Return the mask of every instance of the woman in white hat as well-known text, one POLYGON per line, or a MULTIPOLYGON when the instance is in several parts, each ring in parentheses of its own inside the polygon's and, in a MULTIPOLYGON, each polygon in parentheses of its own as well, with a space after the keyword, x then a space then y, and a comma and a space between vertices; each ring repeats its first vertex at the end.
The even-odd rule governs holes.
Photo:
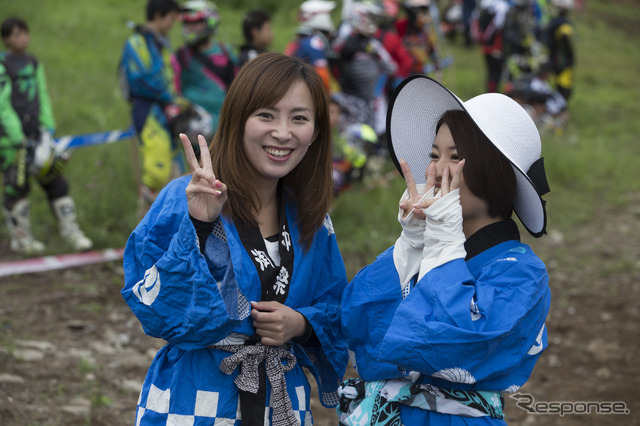
POLYGON ((360 377, 346 381, 340 389, 341 399, 338 411, 342 425, 503 424, 504 393, 514 392, 525 383, 548 340, 544 323, 550 307, 549 278, 544 264, 520 238, 518 228, 510 216, 514 210, 525 228, 535 237, 545 234, 546 214, 541 195, 548 191, 541 157, 541 143, 535 124, 519 104, 502 94, 483 94, 464 103, 433 79, 415 75, 405 80, 394 94, 387 117, 391 154, 408 187, 400 202, 399 219, 403 231, 395 244, 357 274, 343 294, 341 323, 353 355, 352 360, 360 377))

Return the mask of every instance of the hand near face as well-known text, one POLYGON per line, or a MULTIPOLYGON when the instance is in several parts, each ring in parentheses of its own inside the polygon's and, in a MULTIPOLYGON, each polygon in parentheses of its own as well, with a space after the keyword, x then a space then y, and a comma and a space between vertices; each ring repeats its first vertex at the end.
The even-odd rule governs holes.
POLYGON ((293 338, 301 336, 305 333, 306 321, 302 314, 278 302, 272 301, 251 302, 252 308, 251 314, 256 332, 261 338, 261 343, 265 345, 274 346, 282 345, 293 338))
MULTIPOLYGON (((443 170, 441 175, 439 176, 437 164, 433 160, 429 165, 425 173, 426 177, 426 193, 435 186, 440 195, 443 196, 455 190, 460 188, 460 184, 462 172, 465 162, 464 158, 456 164, 446 165, 443 170)), ((407 162, 403 159, 400 163, 407 187, 410 198, 407 200, 401 200, 400 207, 403 211, 403 218, 407 216, 412 210, 414 215, 421 220, 425 220, 424 210, 436 202, 438 198, 430 198, 422 200, 423 195, 418 193, 415 182, 407 162)))
MULTIPOLYGON (((402 199, 399 206, 403 211, 402 218, 406 218, 409 213, 413 210, 413 206, 418 203, 424 194, 419 193, 417 189, 416 184, 409 166, 405 159, 401 159, 400 162, 401 169, 407 186, 407 191, 410 199, 402 199)), ((428 172, 427 174, 426 192, 432 187, 433 187, 435 182, 435 177, 431 182, 428 172)), ((424 215, 422 212, 414 211, 414 215, 419 219, 424 220, 424 215)))
POLYGON ((180 134, 180 138, 182 142, 186 156, 186 159, 192 174, 192 178, 185 191, 187 197, 189 209, 189 214, 195 219, 205 222, 212 222, 220 215, 223 206, 227 199, 227 188, 225 184, 217 180, 213 172, 211 159, 205 138, 201 135, 197 136, 201 154, 200 165, 197 160, 191 143, 188 137, 184 134, 180 134))

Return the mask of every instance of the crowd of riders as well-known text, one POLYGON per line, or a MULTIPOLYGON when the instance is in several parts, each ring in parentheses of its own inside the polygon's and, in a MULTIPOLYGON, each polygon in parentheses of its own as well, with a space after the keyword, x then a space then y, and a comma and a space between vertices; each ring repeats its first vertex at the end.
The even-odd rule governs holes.
MULTIPOLYGON (((366 175, 378 176, 386 158, 386 111, 391 95, 401 81, 412 74, 425 74, 442 81, 444 71, 454 63, 449 45, 461 42, 470 54, 482 54, 485 61, 486 87, 479 90, 504 93, 521 103, 540 128, 563 132, 569 117, 569 101, 573 90, 574 48, 575 32, 569 16, 575 0, 353 0, 306 0, 298 7, 295 34, 281 53, 303 59, 318 71, 330 96, 334 147, 334 190, 338 194, 366 175)), ((148 0, 145 23, 129 25, 132 30, 123 47, 118 68, 120 87, 131 108, 131 122, 136 131, 140 210, 142 216, 168 181, 185 170, 178 134, 213 136, 216 130, 220 112, 228 88, 241 67, 261 53, 270 50, 275 28, 270 14, 262 9, 247 10, 240 23, 245 41, 232 44, 216 35, 222 18, 214 2, 207 0, 148 0), (184 44, 174 49, 169 43, 169 32, 177 22, 182 29, 184 44)), ((34 59, 30 64, 34 87, 41 87, 38 99, 30 103, 32 110, 28 115, 15 92, 1 98, 0 112, 13 119, 0 120, 0 150, 5 178, 4 213, 11 236, 11 248, 18 253, 41 252, 45 246, 32 237, 29 224, 28 170, 50 194, 52 210, 60 222, 61 232, 75 250, 87 250, 93 246, 76 224, 75 207, 62 172, 67 157, 53 148, 53 118, 41 64, 34 59)), ((3 87, 17 87, 19 67, 29 65, 12 53, 12 31, 27 32, 26 26, 9 20, 2 37, 9 50, 1 55, 3 87)))

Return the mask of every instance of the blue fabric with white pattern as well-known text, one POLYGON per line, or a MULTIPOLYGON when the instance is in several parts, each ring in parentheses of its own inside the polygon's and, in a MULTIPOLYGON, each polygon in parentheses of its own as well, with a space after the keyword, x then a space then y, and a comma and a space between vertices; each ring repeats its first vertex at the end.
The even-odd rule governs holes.
MULTIPOLYGON (((234 225, 223 219, 222 226, 207 238, 203 256, 200 250, 195 229, 189 217, 185 191, 190 175, 175 180, 163 189, 147 214, 129 238, 124 254, 125 284, 122 295, 148 335, 166 340, 168 344, 159 351, 149 369, 139 398, 136 419, 136 425, 239 425, 238 389, 233 382, 239 371, 226 375, 219 370, 220 361, 232 353, 209 347, 237 335, 251 336, 254 332, 250 315, 250 301, 260 300, 261 287, 256 269, 241 243, 234 225)), ((289 204, 286 210, 295 252, 293 274, 286 305, 302 313, 313 327, 320 343, 317 347, 304 347, 294 343, 292 349, 298 364, 285 377, 294 412, 302 425, 311 424, 310 404, 310 387, 302 367, 308 368, 318 383, 321 403, 326 406, 335 406, 338 400, 336 390, 345 371, 347 362, 346 342, 339 329, 339 303, 342 292, 347 283, 344 266, 329 217, 315 235, 311 248, 305 253, 298 244, 299 230, 295 222, 295 209, 289 204)), ((270 424, 270 409, 266 408, 264 424, 270 424)), ((267 408, 271 389, 267 381, 267 408)))
MULTIPOLYGON (((482 252, 468 261, 457 259, 435 268, 426 274, 403 300, 400 283, 393 259, 393 246, 385 251, 370 265, 360 271, 345 290, 342 303, 342 325, 360 377, 368 381, 398 378, 412 371, 422 373, 418 382, 453 390, 514 392, 527 381, 540 354, 547 346, 547 333, 544 325, 550 306, 549 276, 544 265, 528 246, 517 241, 507 241, 482 252)), ((503 420, 487 417, 473 418, 449 415, 402 405, 401 410, 402 423, 406 425, 423 424, 504 424, 503 420)))

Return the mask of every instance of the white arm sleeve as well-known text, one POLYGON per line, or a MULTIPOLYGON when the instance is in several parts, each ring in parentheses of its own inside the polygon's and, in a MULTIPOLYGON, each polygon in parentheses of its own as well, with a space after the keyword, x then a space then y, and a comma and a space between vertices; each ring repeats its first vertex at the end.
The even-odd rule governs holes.
POLYGON ((424 211, 426 216, 422 257, 419 274, 419 280, 431 270, 452 260, 460 258, 464 259, 466 255, 464 247, 465 238, 462 226, 462 208, 460 204, 459 188, 442 197, 424 211))
MULTIPOLYGON (((404 218, 402 218, 403 210, 399 208, 398 220, 402 227, 402 231, 400 236, 395 243, 393 254, 394 264, 398 273, 403 293, 405 288, 409 283, 412 277, 418 273, 420 266, 424 244, 425 221, 415 217, 413 210, 404 218)), ((434 198, 434 187, 422 195, 421 201, 430 198, 434 198)), ((418 193, 422 193, 425 188, 425 184, 417 185, 418 193)), ((410 199, 406 190, 401 198, 401 201, 410 199)))

